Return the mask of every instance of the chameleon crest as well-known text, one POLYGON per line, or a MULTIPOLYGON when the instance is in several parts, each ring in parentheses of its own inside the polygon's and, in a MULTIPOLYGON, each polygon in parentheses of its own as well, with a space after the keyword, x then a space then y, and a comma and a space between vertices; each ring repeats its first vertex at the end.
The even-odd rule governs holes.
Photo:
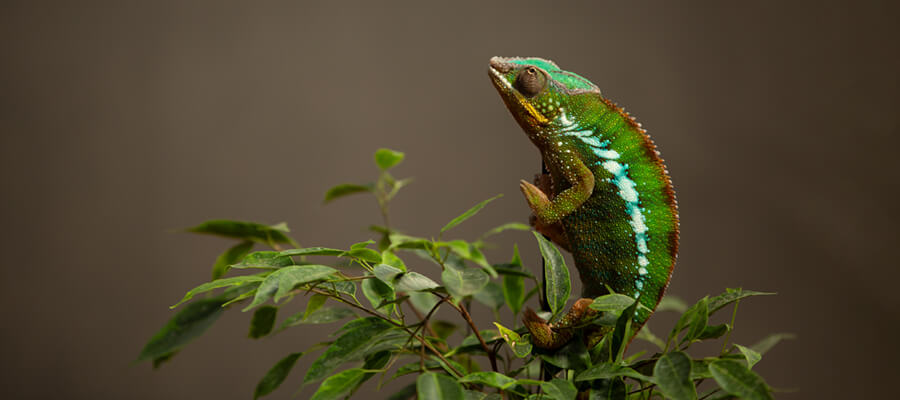
POLYGON ((525 316, 525 324, 531 332, 535 345, 546 348, 560 347, 572 337, 574 327, 593 313, 588 307, 590 299, 608 293, 608 289, 637 298, 641 304, 634 317, 635 327, 639 328, 655 309, 667 286, 676 260, 678 241, 678 217, 674 191, 659 153, 644 129, 630 115, 602 96, 598 87, 578 74, 562 70, 552 61, 536 58, 494 58, 490 60, 489 75, 505 104, 529 138, 539 149, 548 173, 539 175, 533 184, 523 181, 519 185, 533 213, 532 225, 558 245, 572 253, 583 285, 582 299, 575 303, 571 311, 554 324, 548 324, 529 310, 525 316))

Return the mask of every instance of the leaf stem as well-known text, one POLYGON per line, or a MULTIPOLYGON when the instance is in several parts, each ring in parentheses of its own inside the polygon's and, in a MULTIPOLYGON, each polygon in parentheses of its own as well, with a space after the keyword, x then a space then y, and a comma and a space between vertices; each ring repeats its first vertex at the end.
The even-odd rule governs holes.
POLYGON ((724 339, 723 345, 721 350, 720 355, 725 355, 728 343, 730 339, 731 332, 733 331, 736 318, 736 314, 737 312, 740 299, 737 299, 735 302, 731 319, 729 328, 724 339))

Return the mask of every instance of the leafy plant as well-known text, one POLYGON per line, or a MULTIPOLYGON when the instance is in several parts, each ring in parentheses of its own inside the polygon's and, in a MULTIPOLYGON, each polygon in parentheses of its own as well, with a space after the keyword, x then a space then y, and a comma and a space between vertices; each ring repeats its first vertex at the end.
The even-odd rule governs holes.
POLYGON ((226 311, 242 303, 242 312, 253 312, 248 335, 256 340, 300 325, 334 323, 347 320, 334 334, 336 338, 284 356, 262 378, 254 391, 254 399, 270 394, 283 383, 299 359, 323 348, 303 378, 303 384, 319 384, 312 399, 337 399, 351 396, 365 383, 378 375, 378 386, 409 374, 418 374, 417 380, 388 398, 453 399, 665 399, 770 399, 772 390, 752 368, 770 348, 790 334, 774 334, 749 347, 728 342, 740 299, 771 294, 732 288, 717 296, 703 298, 691 306, 673 297, 664 298, 657 311, 677 311, 683 313, 665 339, 655 336, 646 324, 635 337, 658 348, 654 355, 624 357, 632 334, 631 319, 640 303, 625 295, 612 293, 595 299, 591 307, 602 314, 591 323, 609 327, 610 332, 591 350, 578 337, 554 352, 533 347, 526 329, 520 326, 506 327, 495 321, 493 327, 478 327, 468 311, 477 303, 490 308, 498 322, 504 306, 517 321, 525 303, 540 291, 548 306, 547 317, 563 312, 572 292, 569 271, 557 247, 534 232, 545 264, 543 277, 533 276, 523 264, 515 247, 510 263, 489 263, 483 253, 489 237, 507 230, 529 230, 528 226, 514 222, 492 229, 473 241, 444 238, 447 233, 476 214, 499 196, 483 201, 447 223, 432 239, 397 232, 389 223, 389 203, 409 179, 396 180, 388 171, 402 161, 405 154, 383 148, 374 153, 379 175, 375 183, 338 185, 326 192, 325 203, 353 194, 369 193, 376 198, 384 223, 369 229, 380 239, 356 243, 345 249, 297 246, 285 224, 270 225, 226 220, 207 221, 186 231, 238 240, 214 261, 211 280, 190 290, 172 307, 180 310, 148 342, 137 359, 159 366, 204 332, 226 311), (697 342, 722 339, 721 351, 712 356, 693 358, 686 352, 697 342), (280 308, 297 298, 306 298, 305 310, 278 320, 280 308), (710 325, 710 316, 729 305, 733 307, 730 323, 710 325), (433 318, 439 308, 449 308, 460 317, 456 323, 433 318), (464 338, 450 340, 454 331, 465 331, 464 338), (267 250, 252 251, 256 245, 268 246, 267 250), (313 263, 310 257, 328 260, 313 263))

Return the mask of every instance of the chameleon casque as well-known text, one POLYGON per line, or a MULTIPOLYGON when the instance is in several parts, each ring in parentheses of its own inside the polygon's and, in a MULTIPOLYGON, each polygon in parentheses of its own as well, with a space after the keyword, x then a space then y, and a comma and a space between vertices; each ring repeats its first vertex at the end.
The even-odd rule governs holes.
MULTIPOLYGON (((535 185, 521 180, 520 188, 533 213, 531 222, 535 229, 572 254, 583 285, 582 297, 557 323, 549 324, 530 310, 526 311, 524 321, 535 346, 548 349, 559 348, 573 338, 576 325, 597 313, 588 307, 594 298, 608 293, 608 289, 636 298, 644 307, 638 307, 633 319, 634 332, 638 331, 656 307, 668 284, 677 256, 679 226, 676 199, 668 173, 652 140, 629 114, 602 96, 598 87, 578 74, 562 70, 552 61, 536 58, 495 58, 490 59, 489 76, 512 115, 540 151, 547 173, 536 176, 535 185)), ((596 331, 585 340, 600 339, 596 331)))

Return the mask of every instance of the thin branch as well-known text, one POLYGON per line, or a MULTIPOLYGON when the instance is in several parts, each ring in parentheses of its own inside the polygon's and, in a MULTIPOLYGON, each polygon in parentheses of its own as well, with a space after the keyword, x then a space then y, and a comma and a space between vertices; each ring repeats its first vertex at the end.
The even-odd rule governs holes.
POLYGON ((405 331, 419 340, 421 344, 443 361, 457 376, 461 377, 465 375, 459 371, 445 358, 443 354, 432 346, 424 337, 424 335, 417 336, 406 326, 366 308, 353 303, 346 300, 341 296, 318 289, 311 289, 312 292, 328 296, 360 310, 366 313, 381 319, 405 331))
POLYGON ((499 372, 497 366, 496 358, 496 354, 489 348, 474 323, 470 315, 463 304, 459 304, 459 306, 454 306, 460 313, 474 332, 482 347, 487 354, 489 358, 493 372, 499 372))

